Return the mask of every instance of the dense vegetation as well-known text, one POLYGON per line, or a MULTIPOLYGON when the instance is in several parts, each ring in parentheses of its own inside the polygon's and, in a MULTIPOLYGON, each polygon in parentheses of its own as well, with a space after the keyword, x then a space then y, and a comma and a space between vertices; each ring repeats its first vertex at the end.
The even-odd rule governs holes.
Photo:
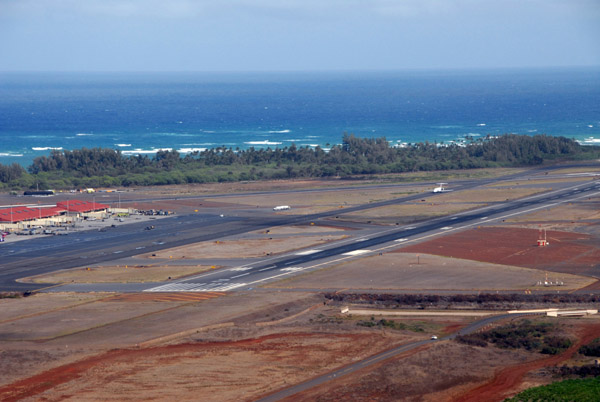
POLYGON ((479 309, 495 309, 510 306, 514 308, 538 304, 545 306, 549 304, 560 304, 564 305, 573 304, 583 304, 588 305, 600 302, 600 295, 592 294, 532 294, 512 293, 500 294, 492 293, 470 294, 441 295, 429 294, 394 294, 372 293, 326 293, 324 298, 341 303, 363 304, 376 305, 380 307, 397 308, 407 307, 412 308, 426 308, 430 307, 441 308, 449 308, 453 306, 473 306, 479 309))
POLYGON ((387 328, 397 330, 409 330, 415 332, 424 332, 424 326, 419 323, 411 323, 410 325, 392 320, 388 320, 384 319, 377 320, 373 317, 369 320, 361 320, 357 322, 358 326, 368 327, 387 328))
POLYGON ((547 401, 567 401, 590 402, 599 400, 600 390, 600 378, 580 379, 567 380, 554 383, 549 385, 531 388, 524 391, 512 398, 506 399, 505 402, 547 401))
POLYGON ((596 338, 596 339, 587 345, 582 346, 578 351, 579 353, 584 355, 587 356, 600 357, 600 338, 596 338))
POLYGON ((600 367, 595 364, 584 364, 580 365, 570 366, 565 365, 558 367, 554 367, 549 370, 555 377, 571 377, 575 376, 583 378, 586 377, 595 377, 600 376, 600 367))
POLYGON ((467 335, 457 336, 457 341, 468 344, 479 346, 487 346, 487 342, 502 348, 516 349, 523 348, 530 351, 536 351, 546 354, 557 354, 571 346, 572 341, 565 337, 554 335, 556 331, 555 325, 548 323, 533 323, 529 321, 522 321, 524 322, 514 323, 487 331, 475 333, 467 335))
POLYGON ((36 158, 27 170, 16 164, 5 166, 0 164, 0 188, 23 188, 57 189, 79 187, 100 187, 173 184, 310 177, 324 177, 490 167, 535 165, 558 158, 585 159, 600 157, 600 147, 583 147, 571 139, 543 135, 529 136, 508 134, 501 136, 475 140, 471 138, 466 145, 421 143, 400 147, 391 146, 385 138, 359 138, 352 135, 344 135, 342 144, 331 147, 327 152, 319 147, 291 147, 244 150, 220 147, 182 156, 175 150, 158 151, 152 158, 146 155, 126 156, 117 150, 101 148, 57 151, 53 150, 50 155, 36 158))

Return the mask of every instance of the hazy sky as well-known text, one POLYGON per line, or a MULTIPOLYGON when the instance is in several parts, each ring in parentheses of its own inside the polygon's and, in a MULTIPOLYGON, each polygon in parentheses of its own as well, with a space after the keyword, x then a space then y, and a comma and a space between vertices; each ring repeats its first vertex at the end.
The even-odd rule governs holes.
POLYGON ((0 0, 0 71, 44 70, 49 71, 125 71, 370 70, 568 66, 600 65, 600 0, 185 0, 0 0))

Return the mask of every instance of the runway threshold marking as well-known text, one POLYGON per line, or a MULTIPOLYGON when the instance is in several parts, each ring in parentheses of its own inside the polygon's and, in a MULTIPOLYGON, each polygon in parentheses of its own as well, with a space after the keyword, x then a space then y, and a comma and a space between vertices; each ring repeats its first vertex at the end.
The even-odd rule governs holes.
POLYGON ((291 267, 287 268, 284 268, 279 271, 286 272, 296 272, 304 270, 306 268, 298 267, 291 267))
POLYGON ((343 255, 350 256, 354 256, 364 254, 369 252, 372 250, 364 249, 358 249, 360 250, 355 250, 345 253, 341 254, 343 255))
POLYGON ((234 267, 236 268, 231 268, 230 271, 236 271, 234 272, 242 271, 246 271, 252 269, 251 267, 234 267))
POLYGON ((312 254, 322 251, 320 250, 315 249, 311 249, 309 250, 301 251, 294 254, 297 256, 303 256, 312 254))

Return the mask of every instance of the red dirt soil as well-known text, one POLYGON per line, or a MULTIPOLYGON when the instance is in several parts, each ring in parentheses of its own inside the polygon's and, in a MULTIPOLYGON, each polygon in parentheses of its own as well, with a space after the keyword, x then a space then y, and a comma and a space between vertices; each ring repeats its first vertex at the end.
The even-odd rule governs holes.
MULTIPOLYGON (((156 357, 162 355, 168 356, 176 352, 206 350, 217 348, 225 350, 229 347, 240 347, 258 350, 273 347, 262 343, 269 340, 285 342, 290 339, 319 337, 323 334, 300 333, 286 334, 273 334, 255 338, 236 341, 189 343, 139 349, 124 349, 112 350, 105 353, 90 357, 46 371, 37 375, 0 387, 0 401, 11 402, 33 397, 57 386, 80 378, 88 371, 101 366, 109 367, 118 363, 140 361, 149 357, 156 357)), ((342 335, 331 334, 332 337, 359 339, 361 335, 346 334, 342 335)))
POLYGON ((600 324, 592 324, 582 327, 578 335, 578 341, 563 353, 559 355, 553 356, 523 364, 517 366, 507 367, 499 371, 492 380, 469 391, 463 395, 455 399, 453 402, 501 401, 510 396, 511 392, 522 383, 524 377, 528 372, 545 367, 556 365, 571 358, 581 346, 586 344, 597 338, 600 331, 600 324))
POLYGON ((547 238, 549 245, 545 247, 537 247, 539 231, 535 229, 515 228, 484 227, 475 229, 467 230, 441 237, 425 242, 401 248, 396 252, 419 253, 430 254, 507 265, 518 266, 574 274, 588 274, 597 273, 597 268, 600 268, 600 240, 587 234, 558 231, 547 231, 547 238))

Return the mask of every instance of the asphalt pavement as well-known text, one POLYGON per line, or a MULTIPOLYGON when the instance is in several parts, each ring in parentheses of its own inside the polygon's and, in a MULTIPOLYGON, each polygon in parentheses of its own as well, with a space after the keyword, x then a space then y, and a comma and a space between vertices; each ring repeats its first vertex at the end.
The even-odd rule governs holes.
MULTIPOLYGON (((146 231, 147 221, 108 228, 104 233, 97 230, 72 233, 68 236, 56 236, 0 245, 0 291, 19 291, 40 289, 48 285, 15 282, 20 278, 48 273, 58 270, 109 262, 141 254, 203 241, 210 241, 276 226, 306 224, 339 215, 338 209, 310 215, 277 215, 268 210, 241 210, 224 214, 217 209, 206 208, 204 213, 198 213, 168 217, 153 221, 155 229, 146 231)), ((563 188, 539 195, 492 205, 488 207, 422 222, 411 226, 398 226, 389 228, 373 227, 370 234, 293 254, 270 257, 232 268, 214 271, 177 281, 144 286, 143 291, 222 291, 251 288, 260 284, 310 269, 315 269, 328 262, 380 251, 403 242, 415 241, 426 236, 462 229, 477 224, 488 224, 505 217, 549 207, 596 194, 600 188, 600 183, 587 182, 576 185, 571 183, 563 188)), ((453 185, 454 192, 469 189, 502 181, 523 178, 532 175, 532 170, 494 179, 472 180, 453 185)), ((420 193, 393 199, 345 208, 346 213, 419 200, 425 196, 420 193)), ((123 287, 114 284, 97 284, 96 289, 110 290, 123 287)), ((80 285, 65 285, 62 290, 75 289, 80 285)), ((428 200, 443 193, 427 193, 428 200)), ((544 169, 539 169, 533 173, 541 173, 544 169)), ((133 287, 138 291, 141 287, 133 287)))

